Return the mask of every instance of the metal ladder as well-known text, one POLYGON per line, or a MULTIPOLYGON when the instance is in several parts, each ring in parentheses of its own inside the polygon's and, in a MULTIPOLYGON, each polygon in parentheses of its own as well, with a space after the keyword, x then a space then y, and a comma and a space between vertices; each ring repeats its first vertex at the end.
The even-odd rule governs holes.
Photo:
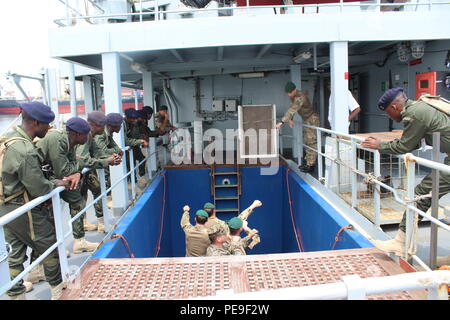
POLYGON ((216 168, 216 167, 213 163, 210 168, 211 184, 211 194, 214 199, 214 204, 218 213, 233 212, 240 212, 240 195, 242 194, 241 181, 241 176, 239 164, 237 164, 233 167, 216 168), (226 181, 217 181, 222 177, 226 181), (231 168, 231 172, 227 170, 231 168), (215 170, 220 168, 220 171, 215 170), (229 181, 229 183, 225 182, 229 181))

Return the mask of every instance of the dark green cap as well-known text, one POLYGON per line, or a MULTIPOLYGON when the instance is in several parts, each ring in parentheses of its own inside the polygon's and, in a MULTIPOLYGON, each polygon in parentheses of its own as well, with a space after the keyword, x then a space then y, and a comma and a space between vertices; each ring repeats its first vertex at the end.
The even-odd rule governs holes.
POLYGON ((204 209, 215 209, 215 206, 211 203, 208 202, 204 204, 204 209))
POLYGON ((292 82, 288 82, 285 87, 285 92, 288 93, 292 92, 295 88, 296 90, 296 85, 292 82))
POLYGON ((234 217, 227 222, 228 226, 232 229, 238 229, 242 227, 243 223, 243 222, 240 218, 236 217, 234 217))
POLYGON ((199 209, 201 210, 197 210, 196 215, 196 216, 200 216, 208 218, 209 217, 207 212, 203 210, 199 209))
POLYGON ((159 111, 166 110, 167 112, 168 108, 166 105, 163 105, 158 108, 159 111))

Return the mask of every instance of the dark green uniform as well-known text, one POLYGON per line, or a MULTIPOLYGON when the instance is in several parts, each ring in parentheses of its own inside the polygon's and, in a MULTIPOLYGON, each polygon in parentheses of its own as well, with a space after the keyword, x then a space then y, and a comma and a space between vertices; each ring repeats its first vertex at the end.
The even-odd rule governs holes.
MULTIPOLYGON (((130 147, 133 151, 133 156, 135 163, 135 165, 145 159, 145 157, 141 150, 141 139, 143 139, 141 133, 141 129, 138 123, 136 125, 132 125, 128 123, 124 120, 125 141, 125 145, 130 147)), ((139 168, 139 175, 144 177, 145 173, 145 164, 142 164, 139 168)), ((129 159, 127 156, 127 170, 130 171, 129 159)))
MULTIPOLYGON (((2 176, 5 198, 22 190, 26 190, 29 200, 33 199, 51 192, 54 187, 53 183, 44 177, 37 152, 32 140, 19 126, 17 129, 6 134, 7 138, 20 137, 27 139, 28 141, 21 140, 13 143, 6 150, 3 163, 2 176)), ((11 278, 13 279, 24 270, 23 264, 27 259, 26 251, 29 246, 38 257, 57 241, 53 223, 46 205, 41 205, 31 210, 32 228, 30 228, 30 219, 26 213, 5 226, 5 239, 12 247, 12 252, 8 259, 11 278)), ((62 280, 57 249, 43 260, 44 270, 47 281, 53 286, 60 284, 62 280)), ((25 202, 23 194, 0 206, 0 217, 22 206, 25 202)), ((25 292, 22 279, 6 293, 11 296, 19 295, 25 292)))
MULTIPOLYGON (((84 166, 83 161, 78 161, 76 155, 76 148, 69 148, 69 141, 67 131, 51 130, 47 134, 43 139, 39 140, 36 144, 41 163, 50 165, 52 169, 52 177, 59 179, 81 171, 84 166)), ((81 194, 80 189, 80 185, 78 188, 73 190, 66 190, 61 193, 61 198, 69 204, 70 214, 73 217, 85 207, 86 203, 81 194)), ((82 216, 72 223, 74 239, 84 238, 85 235, 82 216)))
MULTIPOLYGON (((95 155, 97 149, 95 145, 94 138, 91 133, 89 133, 87 142, 83 145, 78 145, 76 148, 76 152, 81 161, 83 161, 83 166, 86 168, 91 168, 91 171, 86 174, 83 178, 83 182, 81 188, 81 193, 85 201, 87 201, 87 192, 89 189, 92 193, 94 198, 95 199, 101 195, 101 189, 100 185, 95 169, 109 169, 109 164, 107 158, 96 158, 95 155)), ((95 203, 94 206, 97 218, 103 217, 102 202, 101 200, 95 203)))
POLYGON ((93 153, 96 158, 106 158, 113 154, 121 154, 122 150, 113 139, 113 133, 110 133, 106 127, 103 134, 97 135, 94 138, 93 153))
MULTIPOLYGON (((379 149, 380 153, 397 154, 402 154, 410 152, 420 147, 423 137, 428 145, 432 145, 432 134, 435 132, 440 132, 440 151, 447 154, 444 164, 450 165, 450 160, 448 156, 450 153, 450 118, 444 113, 422 101, 417 101, 408 100, 401 114, 404 126, 404 130, 401 138, 390 142, 384 142, 380 144, 379 149)), ((432 190, 432 179, 430 173, 415 187, 415 196, 426 195, 432 190)), ((450 175, 441 172, 439 182, 439 198, 446 194, 450 191, 450 175)), ((431 207, 431 197, 417 202, 417 208, 425 212, 431 207)), ((405 213, 399 227, 403 231, 405 231, 406 214, 405 213)), ((423 216, 419 216, 420 221, 423 216)))

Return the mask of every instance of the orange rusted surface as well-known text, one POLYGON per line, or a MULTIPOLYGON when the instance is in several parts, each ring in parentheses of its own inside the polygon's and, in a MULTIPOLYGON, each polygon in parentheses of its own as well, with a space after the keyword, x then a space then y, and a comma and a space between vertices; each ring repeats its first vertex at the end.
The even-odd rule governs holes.
MULTIPOLYGON (((356 274, 363 278, 385 276, 406 273, 403 269, 386 255, 376 248, 359 249, 298 253, 215 257, 163 258, 115 259, 94 259, 88 262, 75 283, 65 290, 62 299, 73 300, 92 300, 103 299, 112 300, 183 299, 215 295, 218 290, 233 289, 236 293, 323 284, 341 281, 342 276, 356 274)), ((397 300, 426 299, 426 291, 401 292, 385 295, 368 296, 369 299, 393 299, 397 300)))

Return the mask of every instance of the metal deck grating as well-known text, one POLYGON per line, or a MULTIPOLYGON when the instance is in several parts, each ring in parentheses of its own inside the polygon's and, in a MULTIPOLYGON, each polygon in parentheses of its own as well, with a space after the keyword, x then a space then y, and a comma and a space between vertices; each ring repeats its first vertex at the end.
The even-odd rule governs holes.
MULTIPOLYGON (((111 259, 103 259, 91 260, 82 271, 76 282, 64 292, 62 299, 82 300, 103 299, 111 300, 178 299, 215 295, 218 290, 232 289, 236 292, 244 292, 322 284, 340 281, 343 275, 357 274, 361 277, 387 276, 405 272, 387 256, 377 249, 353 249, 346 250, 282 254, 218 257, 184 258, 111 259)), ((370 296, 369 299, 386 299, 405 300, 426 298, 426 291, 402 292, 393 294, 370 296)))

